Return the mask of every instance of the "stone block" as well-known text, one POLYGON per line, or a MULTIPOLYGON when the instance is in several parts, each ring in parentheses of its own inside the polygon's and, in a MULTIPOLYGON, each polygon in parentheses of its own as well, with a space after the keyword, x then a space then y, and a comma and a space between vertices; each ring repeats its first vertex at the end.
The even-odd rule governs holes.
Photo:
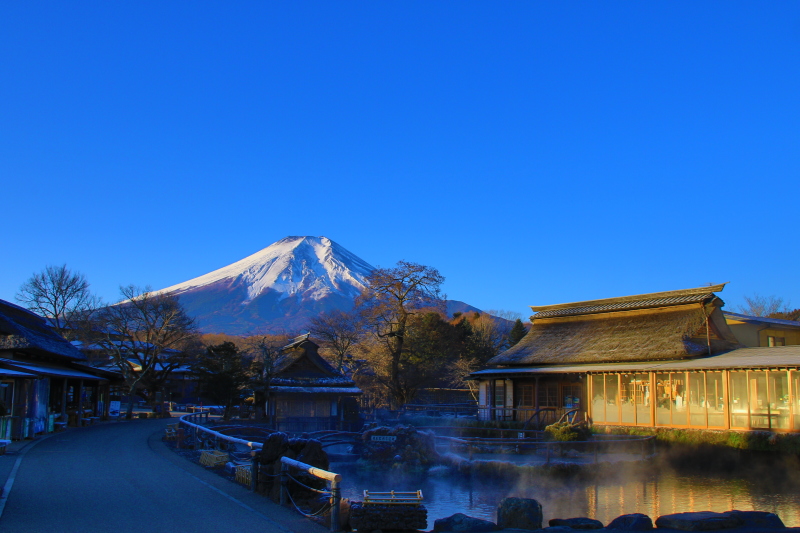
POLYGON ((597 529, 602 529, 604 525, 600 521, 593 519, 582 517, 577 518, 561 519, 551 519, 548 524, 552 527, 565 526, 574 529, 586 530, 597 529))
POLYGON ((742 511, 735 510, 725 513, 741 520, 743 526, 747 527, 770 528, 781 529, 785 527, 784 523, 782 521, 775 513, 760 511, 742 511))
POLYGON ((630 531, 647 531, 653 529, 653 524, 651 519, 649 516, 639 513, 631 513, 633 514, 621 515, 607 525, 607 529, 630 531))
POLYGON ((661 516, 657 519, 655 524, 657 528, 674 529, 682 531, 708 531, 733 528, 741 526, 743 523, 739 517, 732 516, 728 513, 719 513, 708 511, 694 512, 679 513, 661 516))
POLYGON ((386 531, 409 530, 421 530, 427 527, 427 509, 422 505, 409 506, 401 505, 365 505, 361 502, 351 502, 350 509, 350 528, 359 531, 372 531, 379 530, 386 531))
POLYGON ((433 532, 459 532, 476 533, 493 531, 497 529, 497 525, 492 522, 468 516, 461 513, 457 513, 449 517, 435 520, 433 532))
POLYGON ((535 530, 542 529, 542 520, 543 520, 541 504, 536 499, 518 498, 510 497, 502 500, 497 509, 497 524, 500 529, 512 528, 516 529, 535 530))

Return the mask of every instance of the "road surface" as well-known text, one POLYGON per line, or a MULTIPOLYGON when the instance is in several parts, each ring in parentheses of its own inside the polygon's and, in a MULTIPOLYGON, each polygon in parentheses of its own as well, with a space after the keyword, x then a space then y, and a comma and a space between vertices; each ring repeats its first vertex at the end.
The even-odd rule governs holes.
POLYGON ((85 428, 73 428, 30 443, 19 452, 0 456, 0 485, 5 484, 5 490, 1 500, 0 531, 7 532, 154 532, 186 533, 193 532, 227 532, 324 533, 327 529, 201 467, 179 456, 167 448, 161 440, 164 426, 174 420, 144 419, 103 424, 85 428))

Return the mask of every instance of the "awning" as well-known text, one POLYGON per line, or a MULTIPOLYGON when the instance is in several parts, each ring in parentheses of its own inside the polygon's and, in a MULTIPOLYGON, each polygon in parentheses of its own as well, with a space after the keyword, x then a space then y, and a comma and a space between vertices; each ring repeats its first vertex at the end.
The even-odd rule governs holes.
POLYGON ((30 373, 31 377, 53 377, 72 378, 99 381, 103 381, 106 379, 76 369, 58 365, 39 363, 35 363, 27 361, 22 361, 0 358, 0 369, 30 373))
POLYGON ((347 395, 355 395, 362 394, 362 391, 357 387, 302 387, 280 386, 271 386, 269 389, 270 393, 291 394, 311 394, 320 395, 324 394, 347 395))
POLYGON ((562 373, 623 372, 651 372, 719 370, 800 368, 800 346, 774 347, 741 348, 717 355, 699 358, 669 361, 634 362, 630 363, 595 363, 564 365, 537 365, 488 369, 470 373, 471 378, 489 378, 522 377, 528 375, 562 373))
POLYGON ((23 372, 14 370, 0 368, 0 377, 15 378, 37 378, 37 375, 23 372))

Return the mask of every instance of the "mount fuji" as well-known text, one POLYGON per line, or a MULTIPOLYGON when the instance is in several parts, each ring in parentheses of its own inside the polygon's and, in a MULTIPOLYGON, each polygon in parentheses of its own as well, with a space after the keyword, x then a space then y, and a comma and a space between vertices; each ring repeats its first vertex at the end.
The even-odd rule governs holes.
MULTIPOLYGON (((235 335, 246 335, 262 333, 293 333, 307 326, 309 319, 323 312, 335 309, 349 310, 353 308, 355 299, 366 287, 366 278, 375 268, 327 237, 296 236, 285 238, 237 262, 185 282, 162 289, 157 292, 177 295, 189 315, 195 318, 200 330, 205 333, 225 333, 235 335)), ((448 301, 448 312, 478 310, 461 302, 448 301)))

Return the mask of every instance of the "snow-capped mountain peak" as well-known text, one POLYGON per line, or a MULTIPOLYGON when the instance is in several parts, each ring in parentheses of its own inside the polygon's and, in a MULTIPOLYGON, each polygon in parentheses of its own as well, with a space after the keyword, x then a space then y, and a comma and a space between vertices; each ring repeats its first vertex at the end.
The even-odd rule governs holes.
POLYGON ((365 287, 365 278, 373 271, 373 267, 327 237, 294 236, 285 238, 239 261, 188 281, 158 291, 179 294, 193 292, 201 288, 222 283, 246 288, 246 299, 240 303, 246 304, 270 289, 280 294, 279 300, 298 295, 304 300, 318 300, 334 294, 354 299, 365 287))

